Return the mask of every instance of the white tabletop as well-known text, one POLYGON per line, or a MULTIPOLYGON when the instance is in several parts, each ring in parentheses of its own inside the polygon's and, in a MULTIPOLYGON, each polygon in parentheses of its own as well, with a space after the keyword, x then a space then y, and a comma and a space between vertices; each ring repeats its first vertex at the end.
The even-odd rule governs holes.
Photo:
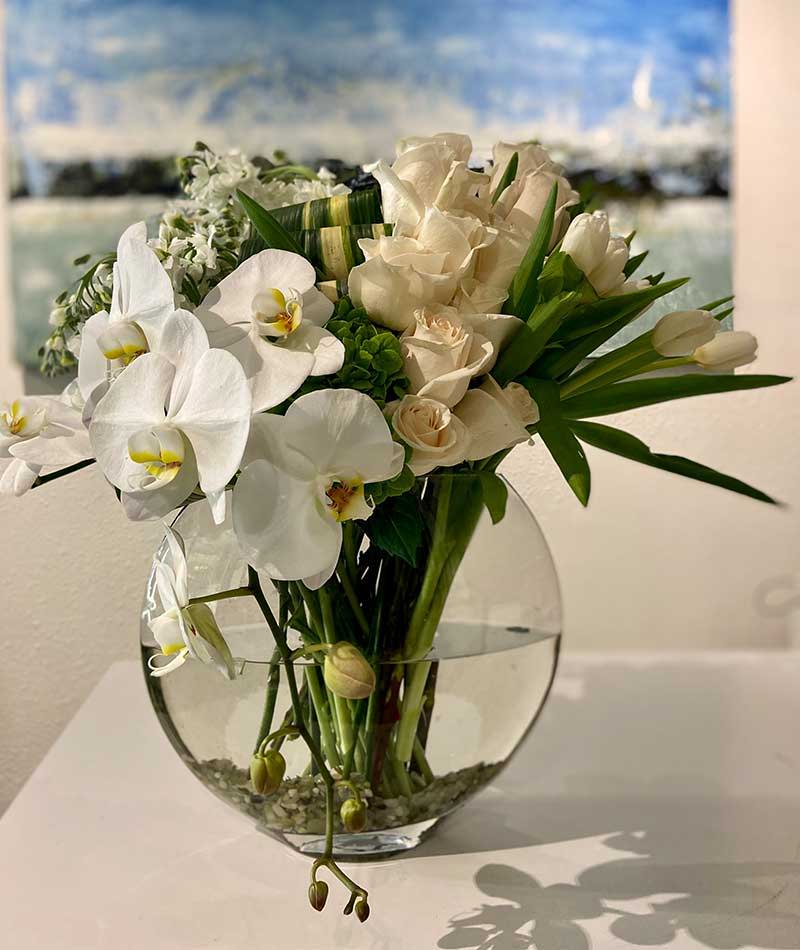
POLYGON ((551 701, 536 729, 506 773, 408 858, 357 867, 357 876, 371 891, 372 916, 365 925, 338 912, 344 896, 334 887, 325 913, 315 914, 306 903, 308 861, 254 830, 247 821, 206 791, 176 757, 151 712, 137 664, 123 662, 111 669, 0 822, 0 944, 10 950, 157 950, 197 948, 288 950, 351 948, 514 950, 580 950, 647 946, 800 948, 800 657, 794 654, 719 654, 585 655, 565 658, 551 701))

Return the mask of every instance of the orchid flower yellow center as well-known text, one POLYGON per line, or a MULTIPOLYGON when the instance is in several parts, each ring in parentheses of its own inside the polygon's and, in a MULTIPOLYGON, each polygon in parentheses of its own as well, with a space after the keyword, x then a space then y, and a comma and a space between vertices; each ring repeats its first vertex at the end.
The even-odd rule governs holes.
POLYGON ((139 487, 144 490, 161 487, 177 476, 184 460, 185 452, 183 438, 179 430, 166 426, 159 426, 133 433, 128 442, 128 453, 132 461, 143 466, 144 471, 141 478, 139 487))
POLYGON ((325 507, 328 512, 336 521, 341 522, 358 518, 367 518, 371 513, 372 507, 367 501, 364 494, 364 485, 360 480, 354 479, 347 480, 341 479, 335 479, 329 483, 325 491, 325 507))
POLYGON ((6 435, 23 439, 31 438, 39 434, 45 424, 45 414, 44 409, 27 406, 24 400, 18 399, 9 405, 4 412, 0 413, 0 431, 4 431, 6 435))
POLYGON ((96 343, 107 360, 120 360, 126 366, 137 357, 148 351, 149 347, 145 336, 141 329, 136 323, 125 320, 112 322, 106 331, 99 335, 96 343))
POLYGON ((277 288, 270 288, 266 292, 257 294, 252 301, 252 317, 260 336, 278 339, 287 337, 299 327, 302 321, 302 299, 299 293, 293 290, 289 290, 286 295, 277 288))

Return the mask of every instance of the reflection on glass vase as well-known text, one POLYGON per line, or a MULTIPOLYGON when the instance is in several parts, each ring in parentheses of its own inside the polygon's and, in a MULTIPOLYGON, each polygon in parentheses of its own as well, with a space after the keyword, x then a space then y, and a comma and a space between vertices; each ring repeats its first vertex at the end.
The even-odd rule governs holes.
MULTIPOLYGON (((560 594, 552 560, 540 528, 520 497, 509 487, 505 516, 494 525, 484 504, 479 476, 435 476, 419 480, 414 492, 426 527, 415 565, 369 542, 358 521, 347 526, 342 558, 332 579, 315 592, 298 582, 273 582, 250 573, 250 584, 265 598, 247 596, 248 571, 229 523, 214 526, 207 505, 193 504, 184 510, 173 525, 185 542, 189 593, 194 600, 206 599, 233 657, 234 680, 227 680, 211 665, 190 661, 164 677, 147 677, 152 702, 166 734, 185 763, 208 788, 290 846, 313 856, 324 852, 326 829, 326 782, 332 778, 334 854, 349 858, 387 855, 414 847, 441 819, 487 785, 508 762, 544 706, 555 673, 561 628, 560 594), (338 685, 336 671, 365 681, 368 694, 356 699, 338 685), (263 611, 284 632, 290 656, 280 653, 263 611), (356 667, 348 667, 347 648, 340 657, 341 643, 355 646, 356 667), (318 755, 298 733, 298 715, 318 755), (215 601, 213 594, 236 590, 241 595, 215 601)), ((163 611, 155 565, 170 559, 166 538, 155 557, 142 612, 142 649, 146 672, 159 653, 149 623, 163 611)))

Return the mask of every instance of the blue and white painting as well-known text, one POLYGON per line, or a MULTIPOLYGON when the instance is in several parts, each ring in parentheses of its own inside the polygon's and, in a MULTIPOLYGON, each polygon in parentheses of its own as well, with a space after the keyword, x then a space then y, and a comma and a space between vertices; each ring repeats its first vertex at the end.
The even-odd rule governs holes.
POLYGON ((703 271, 699 296, 723 295, 729 281, 729 232, 726 203, 730 112, 729 75, 729 16, 727 0, 521 0, 512 2, 291 0, 6 0, 6 112, 10 143, 13 241, 18 356, 28 365, 35 365, 35 350, 47 320, 49 296, 70 278, 70 260, 83 252, 111 247, 125 222, 160 209, 171 184, 153 171, 152 161, 189 151, 198 138, 217 150, 233 147, 268 156, 276 147, 305 162, 332 156, 360 162, 391 155, 397 137, 452 129, 471 133, 478 153, 487 152, 495 139, 540 139, 575 173, 594 175, 613 197, 620 230, 639 223, 653 249, 654 269, 703 271), (669 260, 679 249, 687 260, 669 260))

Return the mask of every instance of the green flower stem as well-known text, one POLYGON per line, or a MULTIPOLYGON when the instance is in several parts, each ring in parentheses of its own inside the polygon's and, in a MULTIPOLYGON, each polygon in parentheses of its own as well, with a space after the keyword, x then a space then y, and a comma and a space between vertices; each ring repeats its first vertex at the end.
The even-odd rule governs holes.
POLYGON ((422 711, 424 691, 431 663, 427 661, 421 661, 410 665, 410 672, 407 669, 400 720, 397 726, 395 746, 395 753, 398 759, 407 763, 411 758, 413 751, 419 717, 422 711))
POLYGON ((337 573, 348 601, 358 624, 362 632, 366 637, 369 633, 369 624, 361 605, 347 566, 342 559, 337 573))
POLYGON ((265 736, 269 734, 274 716, 280 677, 280 653, 276 646, 271 658, 267 683, 263 713, 255 747, 255 752, 259 749, 263 742, 265 736))
POLYGON ((326 837, 324 858, 329 862, 333 853, 334 801, 334 780, 326 765, 323 754, 306 727, 302 711, 302 706, 291 658, 291 652, 287 643, 285 630, 279 626, 262 590, 257 571, 248 564, 248 580, 253 595, 269 627, 281 655, 285 668, 296 723, 298 731, 306 744, 322 776, 326 792, 326 837))
POLYGON ((315 712, 320 731, 320 741, 326 757, 331 766, 337 769, 341 769, 341 761, 337 747, 334 732, 331 725, 326 692, 322 684, 319 671, 316 666, 309 666, 304 669, 309 693, 315 712))
POLYGON ((408 773, 407 774, 405 763, 399 756, 394 749, 390 758, 393 775, 401 794, 406 797, 410 797, 413 793, 408 773))
POLYGON ((255 753, 263 755, 266 750, 266 746, 271 742, 274 748, 280 740, 281 744, 284 739, 297 737, 300 734, 298 728, 293 722, 282 726, 277 730, 265 736, 255 753))
POLYGON ((421 773, 426 784, 428 784, 434 781, 435 776, 427 760, 424 749, 421 742, 417 736, 415 736, 413 754, 414 761, 421 773))
MULTIPOLYGON (((346 699, 333 693, 334 707, 338 724, 338 731, 343 758, 347 761, 354 741, 350 711, 346 699)), ((332 645, 337 642, 332 607, 328 593, 323 586, 317 593, 321 609, 324 633, 326 642, 332 645)))
POLYGON ((625 345, 595 360, 583 369, 574 374, 561 386, 560 395, 562 400, 590 388, 596 388, 600 383, 610 382, 612 377, 616 379, 624 378, 639 371, 638 366, 643 360, 646 362, 658 356, 651 344, 651 332, 648 331, 625 345))
POLYGON ((251 591, 249 587, 241 587, 212 594, 191 598, 189 600, 189 605, 201 603, 207 603, 248 596, 251 596, 251 591))

